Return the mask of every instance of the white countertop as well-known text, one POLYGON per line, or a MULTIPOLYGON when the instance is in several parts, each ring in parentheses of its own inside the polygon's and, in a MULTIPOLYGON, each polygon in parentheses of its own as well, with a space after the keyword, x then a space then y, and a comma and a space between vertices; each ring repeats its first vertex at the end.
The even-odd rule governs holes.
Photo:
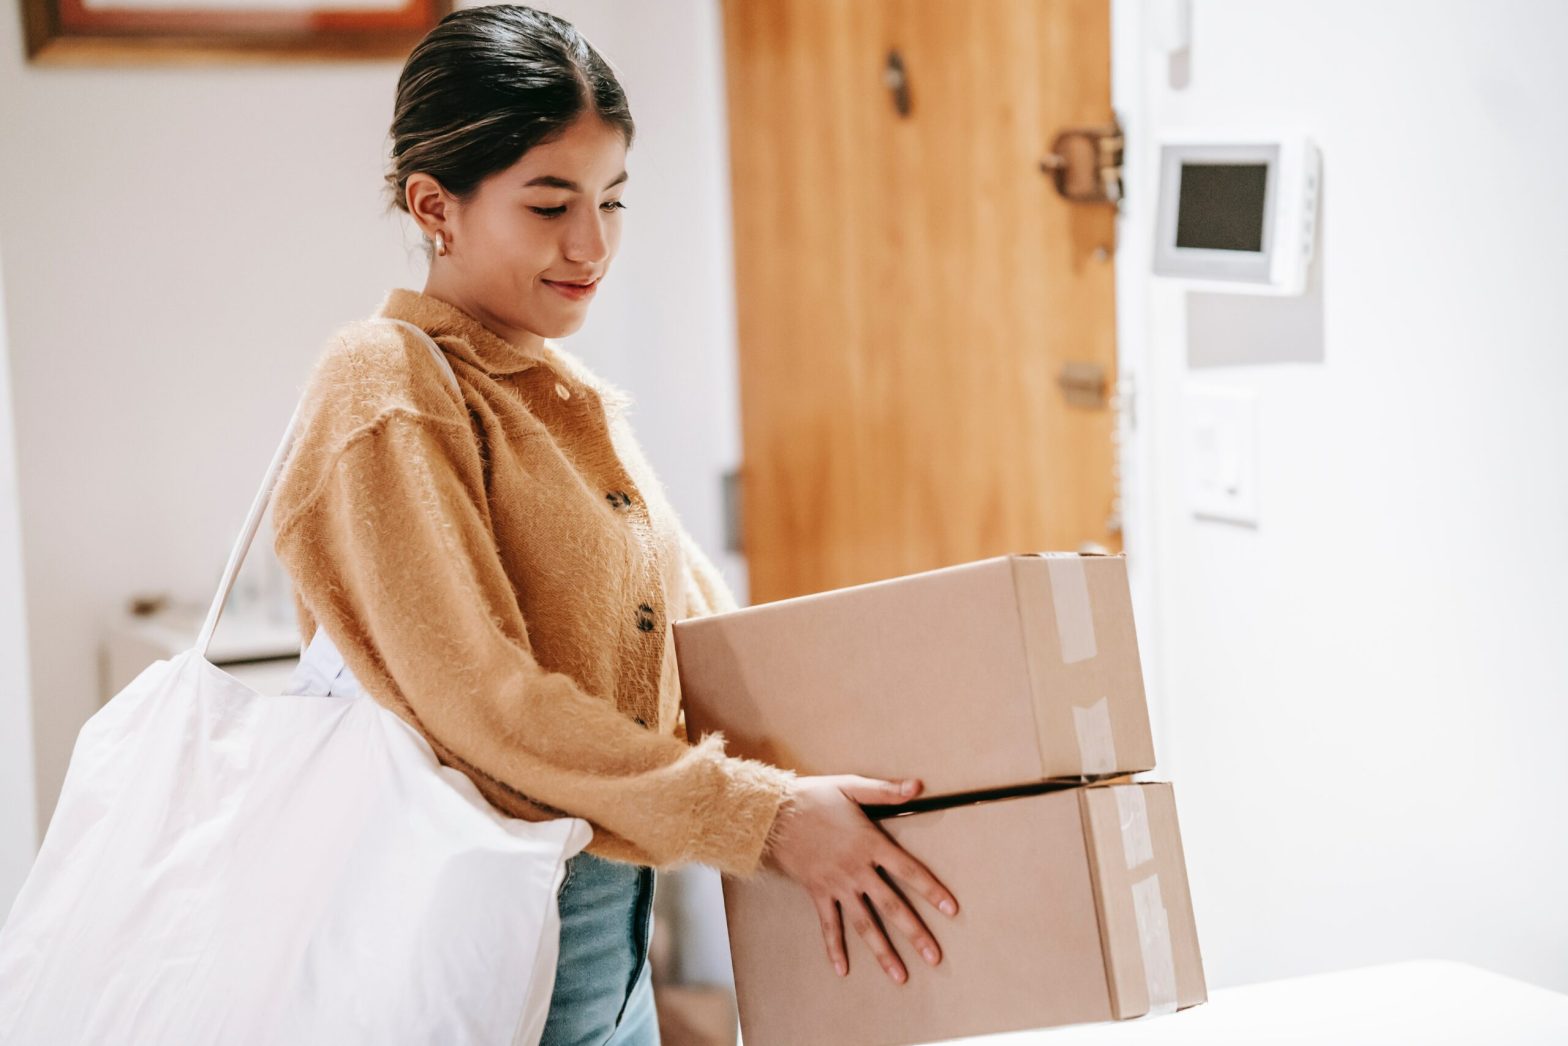
POLYGON ((1257 1044, 1433 1046, 1497 1046, 1517 1044, 1568 1045, 1568 996, 1458 962, 1424 959, 1214 990, 1205 1004, 1155 1018, 951 1040, 944 1046, 1250 1046, 1257 1044))

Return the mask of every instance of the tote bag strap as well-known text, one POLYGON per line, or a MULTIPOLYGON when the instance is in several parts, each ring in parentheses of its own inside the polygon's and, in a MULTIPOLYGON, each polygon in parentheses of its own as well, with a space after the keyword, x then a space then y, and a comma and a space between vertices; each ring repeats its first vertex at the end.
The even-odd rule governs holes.
MULTIPOLYGON (((224 570, 216 593, 196 642, 196 652, 205 659, 222 611, 265 513, 282 467, 295 440, 304 399, 295 406, 283 437, 272 459, 224 570)), ((430 335, 413 323, 389 317, 379 317, 385 321, 399 324, 416 333, 441 366, 449 384, 461 399, 462 393, 451 364, 445 354, 430 335)))

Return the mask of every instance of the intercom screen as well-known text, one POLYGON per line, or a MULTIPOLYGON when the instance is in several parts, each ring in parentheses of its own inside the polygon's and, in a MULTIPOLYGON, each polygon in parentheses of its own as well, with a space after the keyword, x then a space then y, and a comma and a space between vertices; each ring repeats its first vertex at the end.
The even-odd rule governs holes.
POLYGON ((1177 248, 1262 252, 1265 215, 1265 196, 1268 168, 1265 164, 1188 163, 1181 164, 1176 240, 1177 248))

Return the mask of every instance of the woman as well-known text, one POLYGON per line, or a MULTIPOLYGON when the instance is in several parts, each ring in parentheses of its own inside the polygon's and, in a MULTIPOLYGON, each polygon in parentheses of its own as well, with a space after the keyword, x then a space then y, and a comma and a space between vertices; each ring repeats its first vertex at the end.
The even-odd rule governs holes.
POLYGON ((431 245, 425 290, 391 289, 375 315, 409 321, 435 338, 456 372, 460 397, 415 333, 374 319, 345 325, 323 352, 304 397, 300 436, 273 499, 275 547, 294 580, 303 638, 324 627, 355 679, 422 733, 443 762, 464 771, 497 809, 529 821, 574 814, 591 822, 594 840, 570 862, 560 895, 561 949, 545 1043, 657 1043, 647 957, 655 870, 695 860, 743 877, 768 864, 799 881, 814 897, 830 962, 846 974, 843 919, 862 936, 896 982, 908 975, 880 924, 896 926, 932 964, 941 958, 935 941, 909 903, 878 872, 879 865, 938 909, 956 914, 956 901, 929 872, 870 823, 856 803, 901 803, 920 786, 851 776, 799 777, 784 769, 726 755, 717 735, 690 745, 681 718, 671 621, 736 607, 718 572, 682 528, 625 420, 626 397, 552 341, 578 329, 619 245, 633 123, 613 70, 569 23, 525 6, 499 5, 452 12, 411 53, 397 86, 389 190, 431 245))

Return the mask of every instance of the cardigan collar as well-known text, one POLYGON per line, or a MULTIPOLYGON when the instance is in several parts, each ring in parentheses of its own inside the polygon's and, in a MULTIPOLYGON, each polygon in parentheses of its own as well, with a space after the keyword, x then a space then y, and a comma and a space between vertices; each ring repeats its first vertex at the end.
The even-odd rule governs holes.
POLYGON ((519 372, 541 363, 551 366, 555 358, 555 348, 549 340, 545 340, 546 349, 523 348, 506 340, 459 307, 423 292, 400 287, 388 290, 375 315, 409 321, 434 337, 451 336, 444 348, 489 374, 506 374, 519 372))
POLYGON ((633 400, 624 390, 599 378, 582 361, 550 339, 544 340, 542 349, 520 347, 503 338, 457 306, 425 293, 405 288, 393 288, 386 293, 375 315, 411 322, 436 338, 448 336, 442 348, 491 375, 517 374, 540 365, 559 379, 591 389, 603 404, 612 411, 625 412, 631 408, 633 400))

